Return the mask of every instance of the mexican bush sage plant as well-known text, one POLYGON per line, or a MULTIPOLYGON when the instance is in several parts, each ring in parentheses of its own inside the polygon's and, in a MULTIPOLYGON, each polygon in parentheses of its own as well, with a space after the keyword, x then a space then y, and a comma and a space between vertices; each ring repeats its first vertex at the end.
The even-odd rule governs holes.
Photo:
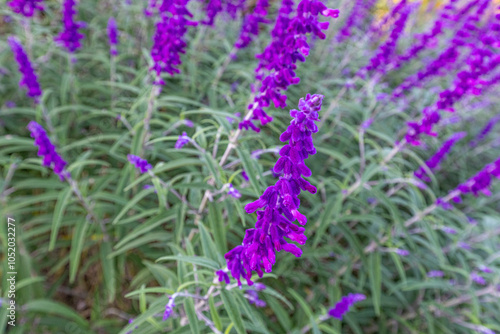
POLYGON ((289 143, 282 147, 279 153, 280 157, 273 168, 276 173, 284 172, 275 184, 267 188, 259 199, 245 206, 245 210, 248 214, 257 211, 257 221, 254 228, 247 230, 242 244, 229 251, 225 256, 231 274, 241 287, 241 278, 245 278, 250 286, 254 283, 251 281, 252 271, 256 271, 261 278, 264 271, 271 272, 273 265, 276 261, 276 251, 284 250, 300 258, 302 251, 297 245, 285 241, 285 237, 300 244, 304 245, 307 239, 304 233, 305 229, 293 223, 296 219, 301 225, 305 225, 307 221, 306 217, 298 211, 300 203, 298 196, 303 189, 313 194, 316 192, 316 188, 303 178, 312 175, 310 170, 303 161, 316 152, 311 135, 319 130, 315 122, 319 121, 318 114, 321 108, 323 96, 317 94, 309 95, 299 101, 299 110, 292 109, 289 114, 293 119, 285 132, 280 136, 280 140, 289 143))
POLYGON ((37 77, 30 61, 19 40, 15 37, 9 37, 8 42, 10 46, 16 60, 18 64, 19 70, 23 76, 19 84, 20 87, 26 87, 28 96, 34 99, 36 104, 42 93, 37 77))

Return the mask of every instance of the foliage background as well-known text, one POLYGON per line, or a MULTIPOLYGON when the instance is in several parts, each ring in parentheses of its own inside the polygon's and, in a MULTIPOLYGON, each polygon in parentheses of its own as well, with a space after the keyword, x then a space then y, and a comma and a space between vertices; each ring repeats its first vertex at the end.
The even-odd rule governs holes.
MULTIPOLYGON (((427 148, 410 148, 383 163, 408 122, 437 97, 435 88, 414 89, 406 105, 378 101, 377 94, 388 91, 409 74, 423 66, 421 59, 373 84, 369 79, 356 81, 355 88, 345 89, 356 71, 364 65, 378 43, 363 38, 363 32, 341 45, 332 39, 342 24, 342 17, 331 24, 326 41, 314 40, 311 55, 297 70, 302 82, 287 91, 289 109, 268 109, 275 120, 258 134, 247 131, 242 135, 225 168, 217 167, 236 125, 225 118, 246 111, 256 61, 253 56, 263 50, 269 38, 266 33, 229 63, 219 80, 216 75, 231 51, 240 22, 220 19, 214 29, 201 26, 191 30, 181 73, 169 79, 156 100, 151 126, 152 136, 145 141, 144 120, 153 87, 148 67, 154 21, 142 15, 142 2, 80 1, 78 19, 88 23, 76 64, 51 39, 60 31, 59 1, 46 1, 46 11, 27 26, 4 6, 2 10, 1 37, 15 34, 27 45, 44 92, 41 104, 34 106, 17 86, 19 75, 5 37, 0 40, 0 67, 5 74, 0 79, 0 160, 2 217, 15 217, 17 226, 17 326, 8 333, 157 333, 208 333, 212 331, 192 312, 200 310, 226 333, 372 333, 472 333, 486 327, 500 332, 500 300, 495 286, 500 283, 500 213, 498 181, 493 187, 493 197, 468 197, 451 211, 437 209, 405 228, 405 223, 500 155, 498 130, 473 149, 467 144, 498 110, 498 95, 493 92, 467 100, 456 107, 460 122, 440 127, 438 138, 426 138, 427 148), (245 228, 253 226, 256 216, 244 214, 243 205, 255 199, 274 180, 268 171, 277 159, 272 149, 281 145, 278 138, 290 120, 288 113, 307 92, 325 94, 320 130, 314 138, 318 153, 306 162, 313 172, 309 181, 318 187, 317 195, 301 194, 302 208, 308 219, 303 257, 279 254, 274 271, 258 281, 269 287, 259 294, 268 306, 257 309, 244 298, 246 288, 226 290, 214 280, 214 270, 225 265, 222 254, 241 242, 245 228), (84 196, 88 199, 106 231, 86 220, 87 213, 68 187, 42 165, 25 125, 32 119, 46 126, 42 110, 46 110, 55 130, 50 134, 84 196), (450 133, 467 130, 468 136, 455 147, 426 190, 419 189, 412 180, 413 173, 450 133), (154 165, 154 173, 186 198, 191 208, 147 175, 140 175, 126 160, 127 153, 141 155, 154 165), (343 294, 361 292, 368 296, 341 320, 320 318, 343 294), (178 290, 204 296, 212 285, 215 289, 209 306, 189 297, 176 299, 176 316, 164 322, 160 319, 169 295, 178 290), (230 182, 243 193, 241 201, 224 194, 216 196, 195 226, 195 212, 206 190, 215 190, 230 182), (116 18, 120 32, 119 56, 110 59, 105 28, 110 14, 116 18), (472 282, 468 275, 483 263, 494 270, 483 287, 472 282), (173 145, 182 131, 187 131, 207 153, 189 146, 177 151, 173 145), (364 133, 359 125, 377 112, 373 125, 364 133), (429 270, 444 270, 445 278, 426 278, 429 270), (196 127, 173 126, 185 118, 193 121, 196 127), (443 225, 459 231, 454 236, 441 231, 443 225), (248 183, 240 176, 243 167, 251 175, 248 183), (396 255, 394 248, 409 250, 409 256, 396 255), (461 249, 458 242, 470 242, 472 250, 461 249), (252 151, 271 148, 256 159, 252 151), (118 119, 119 115, 131 124, 130 130, 118 119), (472 216, 479 224, 471 225, 466 216, 472 216), (155 188, 142 189, 148 183, 155 188)), ((426 27, 434 12, 424 6, 407 30, 407 36, 426 27)), ((0 332, 6 332, 6 307, 0 308, 0 332)), ((435 79, 433 86, 447 87, 454 76, 435 79)), ((349 1, 331 3, 331 7, 348 10, 349 1)), ((444 38, 436 49, 427 51, 423 58, 432 56, 447 42, 444 38)), ((0 224, 2 244, 6 244, 6 225, 0 224)), ((411 42, 411 37, 402 39, 399 47, 404 50, 411 42)), ((383 13, 388 4, 380 2, 376 14, 383 13)), ((7 271, 4 253, 2 273, 7 271)), ((8 283, 2 281, 2 297, 8 283)))

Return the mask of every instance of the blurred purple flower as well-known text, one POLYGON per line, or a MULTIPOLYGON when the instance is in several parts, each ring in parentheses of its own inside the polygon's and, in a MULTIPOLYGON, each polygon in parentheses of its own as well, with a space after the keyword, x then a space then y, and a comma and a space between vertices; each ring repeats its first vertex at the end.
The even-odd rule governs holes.
POLYGON ((358 302, 366 299, 366 296, 362 294, 357 293, 355 294, 349 294, 346 296, 342 297, 340 301, 332 308, 328 311, 328 315, 337 319, 342 320, 343 316, 346 312, 347 313, 352 305, 358 302))
POLYGON ((441 277, 445 276, 444 275, 443 271, 437 270, 432 270, 427 273, 427 277, 432 278, 441 277))
POLYGON ((175 307, 174 300, 175 302, 174 298, 170 297, 169 300, 170 301, 166 304, 165 309, 162 320, 165 321, 171 316, 173 312, 173 308, 175 307))
POLYGON ((472 249, 470 245, 468 243, 464 242, 458 242, 457 246, 458 244, 458 248, 459 247, 466 250, 470 250, 472 249))
POLYGON ((30 136, 34 138, 34 145, 39 147, 38 156, 42 156, 43 160, 42 165, 46 167, 53 167, 54 172, 60 177, 61 181, 67 178, 70 178, 70 174, 65 169, 67 162, 63 160, 61 156, 56 152, 55 147, 51 142, 46 132, 42 126, 35 121, 31 121, 26 128, 31 132, 30 136))
POLYGON ((339 32, 336 37, 337 42, 342 42, 348 39, 352 34, 353 30, 361 29, 364 22, 363 21, 371 20, 373 17, 370 13, 372 7, 376 4, 377 0, 355 0, 351 11, 344 24, 343 28, 339 32))
POLYGON ((36 74, 28 57, 20 42, 16 37, 11 36, 7 39, 16 60, 18 64, 19 70, 22 75, 22 78, 18 85, 21 87, 26 87, 28 96, 34 99, 35 103, 38 103, 39 98, 42 93, 36 74))
POLYGON ((127 157, 128 161, 135 167, 140 170, 141 173, 145 173, 153 168, 152 165, 147 162, 147 160, 143 159, 138 156, 130 154, 128 154, 127 157))
POLYGON ((373 122, 373 118, 370 118, 366 120, 361 124, 361 129, 366 130, 370 127, 373 122))
POLYGON ((395 249, 395 253, 401 256, 407 256, 411 253, 407 250, 401 249, 395 249))
POLYGON ((175 149, 180 149, 188 143, 190 142, 190 138, 187 134, 186 132, 183 132, 178 138, 177 142, 175 144, 175 149))
POLYGON ((255 37, 259 34, 260 30, 259 25, 263 23, 266 24, 272 22, 266 19, 267 14, 267 10, 269 6, 269 0, 256 0, 255 5, 253 12, 245 16, 244 16, 241 29, 240 34, 235 44, 235 48, 242 49, 248 46, 255 37))
MULTIPOLYGON (((466 132, 460 132, 454 134, 446 141, 444 143, 438 151, 429 159, 425 162, 426 166, 432 171, 436 170, 441 162, 446 156, 456 142, 460 140, 466 136, 466 132)), ((430 178, 427 175, 426 171, 422 166, 416 171, 414 173, 415 176, 425 181, 430 182, 430 178)))
POLYGON ((457 232, 454 228, 448 227, 442 227, 442 231, 448 234, 456 234, 457 232))
POLYGON ((249 181, 249 178, 245 170, 243 170, 241 174, 241 175, 245 181, 249 181))
POLYGON ((185 124, 186 126, 191 128, 194 127, 194 123, 190 120, 188 119, 186 119, 182 122, 184 122, 184 126, 185 124))
POLYGON ((473 141, 471 141, 469 145, 472 147, 477 146, 477 144, 485 138, 491 131, 495 125, 496 123, 500 121, 500 115, 497 115, 490 119, 488 122, 473 141))
POLYGON ((32 17, 36 10, 41 11, 45 10, 42 4, 44 0, 13 0, 8 3, 8 4, 15 13, 21 14, 26 17, 32 17))
POLYGON ((490 268, 484 265, 481 265, 477 268, 481 271, 485 273, 493 273, 493 270, 490 268))
POLYGON ((258 292, 255 290, 246 290, 245 292, 245 296, 248 300, 250 304, 255 304, 256 307, 264 307, 267 305, 266 302, 260 299, 259 300, 258 292))
POLYGON ((478 275, 478 273, 474 271, 470 274, 470 276, 471 280, 478 284, 482 285, 486 285, 486 281, 482 276, 478 275))
POLYGON ((107 30, 108 35, 109 39, 110 49, 110 54, 115 57, 118 53, 117 49, 118 41, 118 34, 117 25, 115 19, 111 16, 108 21, 107 30))
POLYGON ((236 198, 240 198, 241 196, 241 195, 237 189, 233 187, 233 185, 232 184, 228 184, 228 194, 233 197, 236 198))
POLYGON ((8 108, 14 108, 16 107, 16 103, 13 101, 6 101, 5 106, 8 108))
POLYGON ((82 46, 80 40, 84 38, 84 35, 79 32, 78 29, 87 27, 85 22, 74 22, 74 16, 77 15, 76 4, 76 0, 64 0, 63 17, 63 23, 64 29, 54 40, 58 43, 63 46, 71 53, 75 52, 79 48, 82 46))
POLYGON ((302 190, 315 194, 317 189, 302 177, 310 177, 311 172, 304 162, 309 156, 316 153, 311 136, 319 130, 314 122, 318 121, 318 113, 321 108, 323 96, 318 94, 312 95, 308 94, 305 99, 301 99, 299 103, 299 110, 292 109, 290 115, 293 119, 285 132, 279 137, 282 142, 290 141, 280 151, 280 157, 273 168, 276 173, 284 172, 276 184, 267 188, 259 199, 245 206, 246 212, 250 214, 257 210, 257 221, 254 229, 247 229, 242 245, 237 246, 224 255, 232 276, 237 280, 239 286, 241 286, 241 278, 245 278, 250 286, 254 283, 251 281, 252 271, 256 271, 261 278, 264 271, 271 272, 276 260, 276 251, 284 250, 298 257, 302 255, 302 250, 294 244, 286 241, 284 237, 303 245, 307 239, 304 233, 305 229, 293 223, 296 219, 302 225, 306 224, 307 220, 305 216, 298 211, 299 201, 298 196, 302 190))

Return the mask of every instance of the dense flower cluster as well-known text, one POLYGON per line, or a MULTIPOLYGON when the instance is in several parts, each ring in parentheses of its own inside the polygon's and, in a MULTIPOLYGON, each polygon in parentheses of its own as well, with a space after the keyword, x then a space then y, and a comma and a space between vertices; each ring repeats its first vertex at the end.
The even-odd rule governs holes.
POLYGON ((75 22, 74 17, 77 13, 75 0, 64 0, 63 19, 63 23, 64 29, 55 39, 56 42, 65 47, 68 51, 72 53, 82 46, 80 40, 84 38, 84 35, 78 31, 80 28, 84 28, 87 24, 84 22, 75 22))
MULTIPOLYGON (((489 188, 491 184, 493 177, 500 179, 500 158, 494 162, 485 166, 483 169, 474 176, 465 182, 461 184, 454 190, 450 193, 458 192, 459 194, 454 197, 453 201, 457 203, 461 203, 461 195, 471 193, 475 196, 477 196, 481 193, 487 196, 491 195, 489 188)), ((445 205, 448 203, 444 203, 442 199, 438 199, 436 203, 446 209, 448 209, 450 205, 445 205)))
POLYGON ((42 93, 38 80, 30 61, 27 55, 20 42, 17 38, 11 36, 7 39, 16 60, 18 64, 19 70, 22 75, 22 78, 19 83, 19 87, 26 87, 28 91, 27 90, 27 95, 32 98, 37 102, 42 93))
POLYGON ((323 96, 318 94, 312 95, 308 94, 305 99, 301 99, 299 103, 299 110, 291 110, 290 114, 293 119, 285 132, 279 137, 282 142, 290 141, 279 151, 280 157, 273 168, 276 173, 283 172, 279 179, 274 185, 267 188, 259 199, 246 205, 245 209, 248 214, 257 211, 257 220, 255 228, 247 230, 242 244, 229 251, 225 256, 231 274, 241 286, 241 278, 246 279, 249 285, 254 284, 251 280, 252 271, 256 271, 262 278, 263 271, 271 272, 276 259, 275 252, 283 250, 291 253, 297 257, 301 256, 302 252, 300 248, 294 244, 285 241, 285 237, 302 245, 306 242, 305 229, 294 224, 293 221, 297 220, 301 225, 306 224, 307 218, 297 210, 300 204, 298 197, 302 189, 314 194, 317 189, 302 177, 309 177, 312 173, 303 161, 316 152, 311 135, 319 130, 314 122, 318 121, 318 113, 321 108, 323 96))
POLYGON ((164 83, 160 76, 163 71, 172 75, 181 71, 177 68, 181 63, 180 54, 185 53, 186 42, 184 37, 187 32, 187 26, 196 26, 197 22, 188 20, 193 16, 187 9, 188 0, 178 0, 170 1, 164 0, 162 4, 159 8, 160 18, 156 25, 156 30, 153 39, 153 45, 151 54, 154 64, 151 69, 155 71, 157 75, 156 83, 163 85, 164 83))
POLYGON ((240 49, 244 48, 249 45, 253 38, 252 36, 258 36, 259 32, 259 24, 264 23, 269 23, 270 21, 266 19, 268 7, 269 7, 269 0, 259 0, 255 3, 255 7, 252 13, 247 15, 243 19, 243 21, 240 34, 238 39, 235 44, 235 47, 240 49))
POLYGON ((239 128, 252 129, 257 132, 260 130, 252 121, 259 120, 262 126, 273 120, 262 108, 268 107, 272 101, 277 109, 286 107, 286 95, 281 93, 291 85, 296 84, 300 81, 295 72, 297 61, 304 62, 309 53, 309 46, 307 42, 307 34, 309 33, 321 39, 326 37, 322 30, 327 30, 329 23, 317 21, 319 14, 336 18, 340 11, 328 8, 319 0, 303 0, 298 4, 296 17, 290 18, 294 5, 292 0, 283 0, 274 29, 271 34, 272 38, 270 45, 260 54, 255 56, 260 60, 256 70, 256 78, 261 83, 260 90, 248 108, 253 111, 251 118, 243 121, 239 124, 239 128))
POLYGON ((356 0, 350 13, 348 18, 347 18, 343 27, 337 35, 336 39, 338 42, 342 42, 348 39, 351 35, 353 30, 361 27, 364 21, 370 18, 370 12, 373 7, 376 3, 376 0, 356 0))
POLYGON ((53 167, 54 172, 60 177, 61 181, 71 176, 65 169, 67 162, 63 160, 61 156, 56 152, 55 147, 50 140, 46 132, 42 126, 35 121, 31 121, 26 128, 30 131, 30 135, 34 138, 34 145, 39 147, 38 156, 42 156, 43 160, 42 164, 46 167, 53 167))
POLYGON ((328 315, 337 319, 342 320, 344 314, 348 312, 351 306, 356 303, 362 301, 366 299, 366 296, 362 294, 356 293, 354 294, 349 294, 346 296, 342 297, 340 301, 332 308, 328 311, 328 315))
MULTIPOLYGON (((425 166, 432 171, 438 168, 441 161, 444 159, 455 143, 466 136, 466 132, 460 132, 455 134, 454 134, 446 141, 444 143, 438 151, 429 159, 425 162, 425 166)), ((428 182, 431 180, 427 175, 426 171, 422 166, 416 172, 415 170, 414 175, 418 178, 428 182)))
POLYGON ((26 17, 32 17, 36 10, 41 11, 45 10, 42 4, 44 0, 11 0, 8 4, 15 13, 17 13, 21 14, 26 17))
POLYGON ((153 168, 152 165, 147 162, 147 160, 143 159, 138 156, 130 154, 126 156, 128 157, 127 158, 131 164, 135 167, 140 170, 141 173, 145 173, 153 168))
POLYGON ((111 16, 108 21, 107 30, 108 35, 109 39, 110 49, 110 54, 114 56, 118 54, 117 48, 118 42, 118 36, 117 25, 115 19, 111 16))

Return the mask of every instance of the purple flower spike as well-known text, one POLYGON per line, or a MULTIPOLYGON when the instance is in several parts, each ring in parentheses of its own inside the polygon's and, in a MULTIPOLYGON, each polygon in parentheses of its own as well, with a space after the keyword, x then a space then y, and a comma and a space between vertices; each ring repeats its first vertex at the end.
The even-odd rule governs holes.
POLYGON ((65 169, 67 162, 62 159, 60 155, 56 152, 55 147, 51 142, 46 132, 42 126, 35 121, 31 121, 26 128, 31 132, 31 137, 35 138, 34 145, 39 147, 38 155, 43 157, 43 166, 48 167, 52 166, 55 173, 60 177, 61 181, 67 178, 70 178, 70 174, 65 169))
POLYGON ((156 25, 156 31, 153 40, 153 45, 151 54, 154 64, 151 69, 155 71, 157 75, 157 79, 156 84, 164 85, 164 81, 160 77, 161 73, 166 72, 172 76, 180 71, 177 67, 182 63, 179 55, 185 53, 185 48, 187 45, 185 38, 188 26, 196 26, 197 22, 187 20, 193 16, 187 9, 188 0, 175 0, 171 1, 164 1, 159 8, 161 18, 156 25))
POLYGON ((348 18, 347 18, 343 27, 339 32, 336 38, 338 42, 342 42, 348 39, 352 34, 353 30, 362 29, 363 22, 372 17, 370 14, 372 7, 376 4, 377 0, 356 0, 350 13, 348 18))
POLYGON ((311 48, 307 42, 309 34, 320 39, 325 39, 327 35, 322 31, 328 28, 329 22, 319 22, 319 15, 334 17, 338 17, 339 11, 335 9, 329 9, 319 0, 302 0, 297 7, 297 13, 294 17, 290 17, 294 9, 294 3, 290 0, 283 0, 275 25, 271 33, 271 42, 262 53, 255 56, 260 61, 255 71, 257 81, 261 84, 253 102, 247 108, 252 111, 252 118, 240 122, 239 128, 258 132, 261 130, 252 122, 259 121, 262 126, 272 121, 272 117, 263 110, 270 106, 272 102, 276 108, 283 108, 287 106, 286 102, 287 96, 282 93, 290 86, 298 84, 300 80, 296 75, 297 62, 305 62, 311 48))
POLYGON ((493 270, 490 268, 484 265, 481 265, 477 268, 481 271, 485 273, 493 273, 493 270))
POLYGON ((28 57, 21 44, 17 38, 12 36, 8 38, 8 42, 10 46, 16 60, 18 64, 19 70, 23 76, 19 84, 20 87, 26 87, 28 91, 27 90, 27 95, 32 98, 37 103, 39 98, 42 93, 38 80, 31 63, 28 57))
POLYGON ((427 273, 427 277, 432 278, 441 277, 445 276, 444 275, 443 271, 437 270, 432 270, 427 273))
POLYGON ((118 34, 117 25, 115 19, 111 16, 108 21, 107 30, 108 35, 109 39, 110 49, 110 53, 113 57, 114 56, 118 55, 117 47, 118 43, 118 34))
POLYGON ((411 253, 407 250, 401 249, 397 249, 396 248, 395 253, 401 256, 407 256, 411 253))
POLYGON ((259 300, 258 292, 255 290, 246 290, 245 292, 245 296, 248 300, 250 304, 254 304, 257 307, 264 307, 267 305, 266 302, 260 299, 259 300))
POLYGON ((220 282, 224 281, 227 284, 231 283, 228 275, 224 270, 219 270, 214 273, 218 276, 218 281, 220 282))
MULTIPOLYGON (((461 132, 455 134, 451 136, 435 154, 429 159, 425 163, 428 168, 432 171, 438 168, 441 161, 444 159, 455 143, 466 136, 466 132, 461 132)), ((421 167, 416 171, 414 173, 415 176, 424 181, 429 182, 431 181, 427 174, 427 173, 423 167, 421 167)))
POLYGON ((170 298, 168 303, 166 304, 164 313, 163 317, 163 321, 165 321, 172 315, 173 311, 173 309, 175 306, 174 302, 175 300, 174 298, 170 298))
POLYGON ((321 107, 323 96, 318 94, 312 95, 308 94, 305 99, 301 99, 299 103, 299 110, 291 110, 290 115, 293 119, 285 132, 280 136, 280 140, 288 143, 279 150, 280 157, 273 168, 276 173, 283 173, 275 184, 267 188, 259 199, 246 205, 245 209, 248 214, 257 211, 257 221, 254 228, 247 230, 242 244, 229 251, 225 256, 231 274, 238 282, 241 287, 241 278, 245 278, 250 286, 254 283, 251 281, 252 271, 256 271, 261 278, 264 271, 271 272, 276 260, 276 253, 282 250, 291 253, 297 257, 301 256, 302 250, 297 246, 284 240, 287 238, 302 245, 306 242, 307 238, 304 234, 305 228, 298 226, 292 222, 296 220, 302 225, 306 224, 307 218, 297 210, 300 204, 298 197, 302 189, 314 194, 317 189, 303 178, 311 175, 310 169, 305 165, 304 160, 316 153, 312 139, 312 134, 317 132, 318 128, 316 124, 321 107))
POLYGON ((135 166, 138 170, 139 169, 141 173, 145 173, 153 168, 152 165, 147 162, 147 160, 143 159, 138 156, 129 154, 128 156, 127 154, 127 158, 131 164, 135 166))
POLYGON ((26 17, 30 17, 33 16, 36 10, 41 11, 45 10, 42 4, 43 0, 13 0, 8 3, 8 4, 15 13, 17 13, 21 14, 26 17))
POLYGON ((332 308, 328 311, 328 315, 337 319, 342 320, 343 316, 346 312, 347 313, 352 305, 358 302, 366 299, 366 296, 362 294, 357 293, 355 294, 349 294, 346 296, 342 297, 340 301, 332 308))
POLYGON ((174 147, 176 148, 174 149, 180 149, 188 143, 189 143, 190 139, 190 138, 185 131, 184 133, 183 131, 182 135, 179 136, 177 141, 174 147))
POLYGON ((259 26, 262 23, 267 24, 271 22, 265 18, 267 15, 267 10, 269 6, 269 0, 258 0, 255 4, 254 11, 250 14, 244 17, 241 30, 240 35, 238 39, 235 44, 235 48, 242 49, 248 46, 252 41, 258 35, 260 31, 259 26))
POLYGON ((245 181, 249 181, 249 178, 245 170, 243 170, 241 174, 241 175, 245 181))
POLYGON ((241 193, 235 188, 234 188, 232 184, 228 184, 228 194, 235 198, 239 198, 241 197, 241 193))
POLYGON ((476 272, 472 272, 470 275, 471 280, 478 284, 482 285, 486 285, 486 280, 476 272))
POLYGON ((85 22, 75 22, 74 17, 77 13, 75 0, 64 0, 63 19, 64 30, 55 38, 55 41, 66 48, 70 53, 74 53, 77 49, 81 47, 81 42, 79 41, 85 37, 78 30, 87 26, 85 22))
POLYGON ((370 127, 373 121, 373 118, 370 118, 368 119, 361 124, 361 129, 366 130, 370 127))

